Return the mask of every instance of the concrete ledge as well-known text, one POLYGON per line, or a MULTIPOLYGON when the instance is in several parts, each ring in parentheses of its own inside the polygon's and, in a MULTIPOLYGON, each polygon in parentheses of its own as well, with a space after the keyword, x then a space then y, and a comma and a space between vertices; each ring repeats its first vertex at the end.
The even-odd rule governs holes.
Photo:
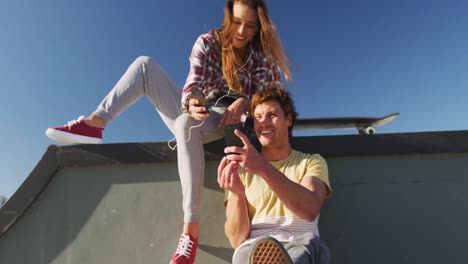
MULTIPOLYGON (((0 262, 11 263, 159 263, 168 261, 176 244, 182 218, 180 187, 176 166, 176 153, 168 149, 165 143, 106 144, 102 145, 50 146, 38 164, 18 190, 0 210, 0 262)), ((464 226, 468 220, 466 200, 468 161, 468 131, 435 132, 343 136, 297 137, 292 140, 294 148, 306 152, 322 154, 328 161, 334 194, 323 210, 320 223, 321 235, 332 251, 335 263, 361 262, 366 263, 439 263, 448 259, 458 262, 468 259, 468 253, 461 248, 468 230, 464 226), (440 247, 451 248, 449 257, 440 247)), ((204 186, 202 230, 198 263, 229 263, 232 252, 224 236, 222 226, 224 221, 223 192, 218 188, 215 178, 216 170, 224 145, 222 140, 206 145, 207 172, 204 186)))

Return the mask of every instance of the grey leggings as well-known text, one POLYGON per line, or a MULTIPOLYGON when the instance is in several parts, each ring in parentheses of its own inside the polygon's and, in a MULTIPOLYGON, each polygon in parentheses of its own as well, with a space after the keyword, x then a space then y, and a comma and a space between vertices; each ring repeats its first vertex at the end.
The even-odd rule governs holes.
POLYGON ((94 113, 104 120, 106 124, 113 120, 128 107, 144 96, 148 97, 166 125, 175 136, 177 141, 178 169, 182 187, 184 222, 198 222, 200 217, 200 203, 205 171, 204 144, 224 137, 224 132, 222 128, 218 128, 217 125, 226 108, 210 108, 210 117, 206 119, 202 126, 194 127, 202 123, 193 119, 187 114, 181 113, 181 89, 164 71, 160 66, 148 57, 141 56, 134 61, 114 87, 103 100, 94 113))
MULTIPOLYGON (((327 246, 321 241, 319 237, 315 236, 312 234, 305 234, 298 237, 292 242, 282 242, 283 247, 284 247, 293 261, 294 264, 329 264, 331 259, 329 250, 327 246)), ((240 246, 235 252, 233 258, 233 264, 242 264, 249 263, 250 252, 253 244, 259 239, 265 238, 263 236, 258 238, 240 246)))

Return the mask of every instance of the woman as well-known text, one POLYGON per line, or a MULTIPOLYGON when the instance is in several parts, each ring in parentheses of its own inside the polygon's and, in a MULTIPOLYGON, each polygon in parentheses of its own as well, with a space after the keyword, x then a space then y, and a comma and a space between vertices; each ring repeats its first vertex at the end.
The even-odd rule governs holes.
POLYGON ((269 17, 265 0, 228 0, 225 5, 225 14, 221 28, 199 36, 193 48, 190 58, 190 71, 182 92, 155 61, 147 57, 140 57, 133 63, 115 86, 100 104, 95 112, 86 118, 82 117, 61 127, 50 127, 45 133, 52 139, 66 143, 101 143, 103 128, 129 106, 145 95, 147 96, 177 139, 178 167, 182 185, 184 218, 183 232, 178 246, 170 263, 194 263, 198 243, 200 195, 203 184, 205 162, 203 144, 222 138, 224 134, 222 126, 239 123, 242 115, 246 113, 251 95, 256 91, 280 82, 280 70, 288 81, 290 78, 288 61, 274 26, 269 17), (206 99, 206 106, 201 105, 203 100, 195 99, 194 90, 201 91, 206 99), (190 159, 195 156, 201 159, 190 159))

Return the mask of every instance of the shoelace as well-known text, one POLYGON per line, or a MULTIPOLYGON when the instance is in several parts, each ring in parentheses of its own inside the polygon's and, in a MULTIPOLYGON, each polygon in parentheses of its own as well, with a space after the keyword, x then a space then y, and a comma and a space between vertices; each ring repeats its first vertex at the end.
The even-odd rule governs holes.
POLYGON ((70 127, 75 124, 78 123, 84 119, 84 117, 82 114, 78 119, 69 121, 66 126, 70 127))
POLYGON ((183 256, 189 259, 192 248, 194 242, 190 240, 190 236, 183 233, 180 239, 179 244, 175 253, 179 255, 178 257, 183 256))

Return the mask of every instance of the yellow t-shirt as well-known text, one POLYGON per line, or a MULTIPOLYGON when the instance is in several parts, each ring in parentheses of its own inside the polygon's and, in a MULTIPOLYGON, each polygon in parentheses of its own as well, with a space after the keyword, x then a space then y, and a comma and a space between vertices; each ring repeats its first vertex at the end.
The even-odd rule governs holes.
MULTIPOLYGON (((261 177, 250 173, 246 172, 241 168, 239 172, 241 180, 245 186, 248 205, 248 211, 251 222, 251 231, 250 238, 255 238, 264 235, 269 235, 274 237, 281 241, 291 241, 295 236, 310 232, 314 233, 314 235, 319 236, 318 227, 318 217, 313 221, 306 221, 296 216, 284 205, 261 177)), ((328 176, 328 169, 326 161, 319 154, 308 154, 293 150, 286 159, 278 161, 270 162, 272 165, 294 182, 300 183, 304 177, 317 177, 327 186, 327 195, 331 196, 331 188, 328 176)))

